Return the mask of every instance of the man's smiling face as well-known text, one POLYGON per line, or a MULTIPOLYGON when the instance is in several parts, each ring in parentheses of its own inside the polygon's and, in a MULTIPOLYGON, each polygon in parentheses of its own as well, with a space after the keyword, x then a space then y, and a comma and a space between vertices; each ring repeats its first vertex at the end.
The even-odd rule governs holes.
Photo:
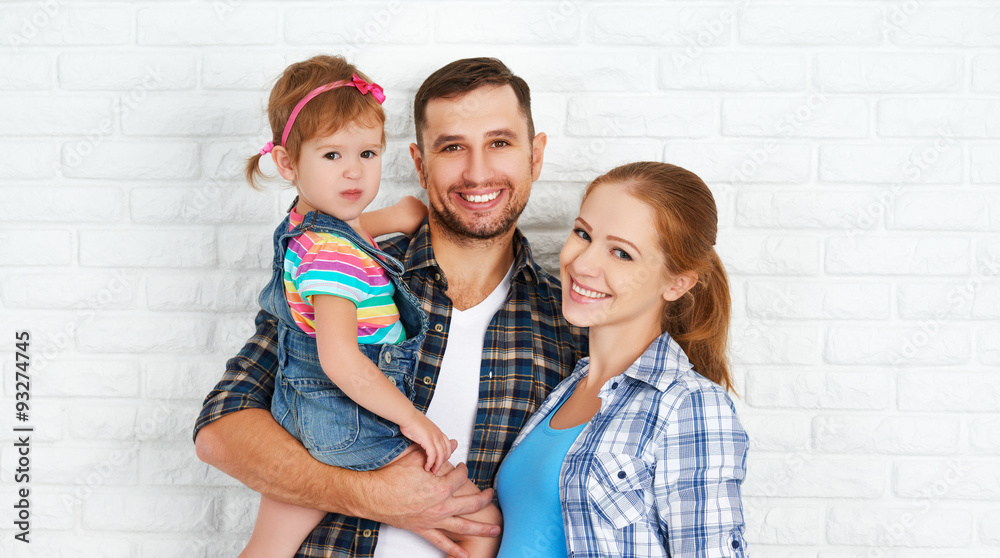
POLYGON ((509 85, 496 87, 484 86, 457 97, 432 99, 427 104, 422 153, 415 144, 410 147, 422 185, 428 192, 430 220, 441 228, 442 232, 456 238, 490 239, 503 235, 513 229, 528 200, 532 183, 540 172, 545 139, 544 133, 530 139, 526 118, 520 111, 516 95, 509 85))

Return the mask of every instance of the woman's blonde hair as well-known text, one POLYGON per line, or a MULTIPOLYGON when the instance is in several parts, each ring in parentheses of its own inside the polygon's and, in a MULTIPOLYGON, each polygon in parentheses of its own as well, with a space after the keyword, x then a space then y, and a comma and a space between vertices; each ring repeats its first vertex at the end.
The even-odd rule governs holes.
MULTIPOLYGON (((381 105, 371 94, 364 95, 352 87, 338 87, 320 94, 306 104, 297 115, 284 147, 292 161, 297 161, 303 143, 316 136, 333 134, 343 127, 353 124, 383 128, 381 142, 385 144, 384 124, 385 114, 381 105)), ((369 78, 340 56, 320 55, 288 66, 273 87, 269 99, 267 111, 274 145, 281 145, 281 137, 288 119, 297 103, 311 91, 325 84, 342 80, 351 80, 354 74, 369 82, 369 78)), ((261 189, 260 181, 266 177, 259 167, 259 161, 263 155, 255 154, 248 159, 245 172, 248 183, 255 189, 261 189)))
POLYGON ((678 342, 700 374, 729 390, 732 384, 726 353, 731 305, 727 274, 714 248, 716 240, 718 219, 714 198, 707 186, 696 174, 674 165, 656 162, 637 162, 620 166, 597 178, 588 185, 584 198, 598 186, 613 183, 623 185, 630 194, 647 204, 654 210, 655 224, 668 273, 672 277, 689 271, 697 274, 697 283, 679 299, 666 304, 661 321, 661 330, 667 332, 678 342))

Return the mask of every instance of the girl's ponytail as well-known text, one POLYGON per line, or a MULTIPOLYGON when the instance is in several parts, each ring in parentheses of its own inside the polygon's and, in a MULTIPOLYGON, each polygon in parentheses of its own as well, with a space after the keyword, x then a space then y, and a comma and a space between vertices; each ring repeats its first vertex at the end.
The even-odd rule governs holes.
POLYGON ((263 157, 262 153, 257 153, 247 159, 245 171, 245 178, 249 185, 255 190, 260 191, 264 189, 261 181, 265 179, 270 178, 259 168, 260 161, 263 157))

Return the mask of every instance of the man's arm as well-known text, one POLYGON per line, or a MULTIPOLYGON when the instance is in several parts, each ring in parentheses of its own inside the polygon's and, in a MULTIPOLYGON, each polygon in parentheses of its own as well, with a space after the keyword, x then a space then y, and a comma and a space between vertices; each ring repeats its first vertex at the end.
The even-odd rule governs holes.
POLYGON ((198 457, 261 493, 278 500, 344 515, 363 517, 409 530, 426 538, 444 551, 460 556, 460 550, 440 529, 468 535, 485 536, 499 534, 499 527, 474 522, 457 516, 477 512, 490 503, 493 494, 488 490, 475 495, 453 497, 454 492, 467 480, 467 470, 463 464, 447 475, 438 477, 423 470, 424 457, 421 452, 413 452, 377 471, 360 472, 328 466, 314 459, 303 446, 274 420, 269 409, 277 365, 276 352, 276 327, 272 317, 261 311, 257 319, 257 330, 238 355, 229 361, 223 378, 207 398, 196 427, 195 442, 198 457))

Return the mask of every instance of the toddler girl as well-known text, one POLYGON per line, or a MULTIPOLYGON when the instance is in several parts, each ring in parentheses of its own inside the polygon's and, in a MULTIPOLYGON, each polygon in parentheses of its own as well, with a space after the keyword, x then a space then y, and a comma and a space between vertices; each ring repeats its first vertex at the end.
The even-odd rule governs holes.
MULTIPOLYGON (((274 139, 248 161, 247 179, 257 189, 260 157, 270 153, 281 176, 295 186, 299 196, 274 234, 273 277, 260 296, 261 306, 278 319, 278 371, 271 408, 275 420, 304 444, 314 458, 330 465, 362 471, 380 468, 412 449, 410 439, 426 453, 425 470, 445 473, 453 468, 446 461, 452 451, 449 439, 412 404, 414 370, 428 321, 415 296, 402 284, 402 264, 379 249, 371 237, 394 232, 412 233, 421 225, 427 209, 411 196, 391 208, 365 215, 366 232, 360 215, 378 192, 384 139, 383 90, 340 57, 320 56, 289 66, 272 89, 267 110, 274 139)), ((326 513, 262 497, 254 532, 241 556, 292 557, 308 534, 326 513)), ((471 546, 495 548, 493 539, 468 539, 471 546)))

